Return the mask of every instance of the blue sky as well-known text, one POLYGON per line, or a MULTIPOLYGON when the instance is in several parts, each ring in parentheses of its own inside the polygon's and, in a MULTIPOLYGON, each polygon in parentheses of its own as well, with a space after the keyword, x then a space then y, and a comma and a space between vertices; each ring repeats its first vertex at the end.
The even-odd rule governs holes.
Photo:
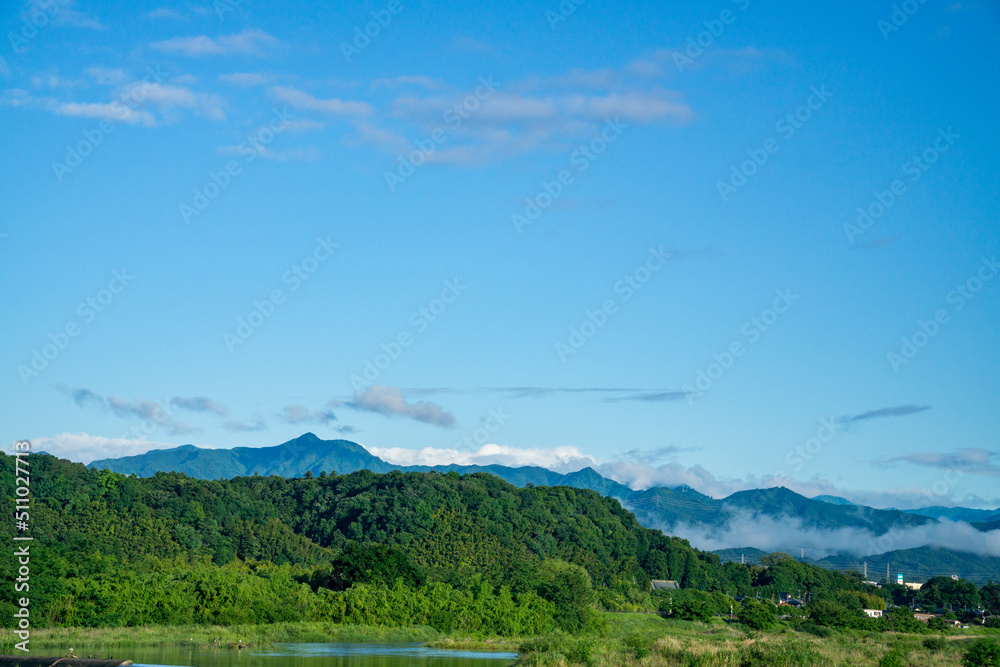
POLYGON ((997 504, 1000 286, 994 261, 998 252, 997 4, 989 2, 861 3, 776 7, 750 1, 664 5, 644 2, 388 3, 274 6, 248 0, 130 6, 65 0, 6 6, 1 17, 2 215, 0 246, 3 435, 81 461, 188 443, 216 447, 273 445, 306 432, 353 439, 392 461, 536 463, 563 470, 592 465, 635 486, 687 483, 713 495, 777 482, 811 495, 831 492, 876 505, 997 504))

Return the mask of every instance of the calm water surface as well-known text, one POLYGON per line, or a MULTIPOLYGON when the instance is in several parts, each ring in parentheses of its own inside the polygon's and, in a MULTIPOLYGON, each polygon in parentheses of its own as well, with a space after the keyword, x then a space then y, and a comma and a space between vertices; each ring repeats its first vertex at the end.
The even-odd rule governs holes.
MULTIPOLYGON (((260 648, 246 649, 242 651, 206 648, 202 649, 177 647, 116 649, 113 653, 115 658, 132 659, 136 665, 156 666, 163 665, 187 667, 399 667, 411 665, 421 667, 500 667, 516 658, 516 653, 449 650, 426 648, 416 644, 309 643, 305 644, 275 644, 260 648)), ((82 657, 95 650, 76 649, 76 654, 82 657)), ((101 650, 101 657, 107 657, 109 651, 101 650)))

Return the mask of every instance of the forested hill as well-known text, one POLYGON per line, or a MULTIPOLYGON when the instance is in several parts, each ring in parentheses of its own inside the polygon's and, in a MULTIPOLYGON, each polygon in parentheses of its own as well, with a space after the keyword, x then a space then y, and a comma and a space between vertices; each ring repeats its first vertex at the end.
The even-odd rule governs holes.
POLYGON ((590 467, 566 475, 535 466, 517 467, 494 465, 397 466, 375 456, 356 443, 345 440, 324 441, 310 432, 280 445, 260 448, 203 449, 188 445, 167 450, 155 450, 141 455, 91 462, 91 468, 106 468, 119 473, 149 476, 161 471, 183 472, 189 476, 204 479, 227 479, 242 475, 277 475, 292 477, 335 471, 342 474, 362 470, 384 473, 389 471, 426 472, 490 473, 518 486, 567 486, 595 491, 622 501, 635 513, 644 526, 668 529, 679 522, 717 528, 749 516, 764 516, 779 519, 790 517, 800 520, 808 527, 834 530, 846 527, 866 529, 880 536, 890 529, 935 522, 934 518, 892 510, 881 510, 851 504, 837 505, 803 496, 781 487, 738 492, 721 499, 714 499, 687 487, 668 488, 658 487, 637 491, 602 476, 590 467))
MULTIPOLYGON (((712 568, 719 559, 690 548, 686 542, 643 527, 617 501, 589 490, 566 487, 518 488, 490 474, 391 472, 379 474, 364 470, 345 475, 293 478, 254 475, 224 480, 198 480, 179 473, 162 473, 143 478, 94 469, 46 455, 33 455, 32 459, 33 526, 36 542, 71 562, 97 553, 124 561, 147 555, 162 557, 207 556, 217 563, 249 558, 282 563, 319 564, 352 541, 399 544, 422 566, 444 578, 478 575, 495 582, 508 580, 524 562, 552 556, 585 566, 596 583, 609 583, 619 576, 673 578, 691 585, 703 585, 720 574, 712 568)), ((12 488, 12 457, 2 456, 4 483, 12 488)))
MULTIPOLYGON (((120 475, 40 454, 31 456, 32 598, 59 623, 85 607, 98 610, 137 593, 121 589, 135 572, 148 572, 149 581, 180 581, 186 578, 162 573, 200 560, 217 565, 250 559, 308 569, 322 567, 351 545, 376 542, 400 548, 433 580, 461 587, 475 581, 531 588, 522 582, 545 559, 558 559, 584 567, 596 586, 641 585, 650 578, 676 580, 686 587, 746 594, 752 585, 779 587, 772 579, 779 570, 759 571, 733 563, 722 565, 717 556, 692 549, 686 541, 641 526, 617 501, 592 491, 565 487, 517 487, 489 474, 370 472, 298 478, 253 476, 222 480, 198 480, 179 473, 160 473, 148 478, 120 475)), ((860 585, 859 577, 791 562, 780 587, 797 586, 817 591, 860 585)), ((0 477, 5 488, 13 488, 13 457, 0 454, 0 477)), ((10 493, 0 499, 3 513, 14 512, 10 493)), ((3 567, 4 577, 10 579, 13 567, 3 567)), ((220 575, 202 574, 214 582, 220 575)))

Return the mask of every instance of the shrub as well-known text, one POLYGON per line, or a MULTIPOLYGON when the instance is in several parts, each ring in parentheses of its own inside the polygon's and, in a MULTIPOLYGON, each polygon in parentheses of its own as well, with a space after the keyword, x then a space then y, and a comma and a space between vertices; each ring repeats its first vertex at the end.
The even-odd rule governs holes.
POLYGON ((821 663, 818 655, 805 645, 796 643, 776 645, 754 642, 741 651, 739 667, 796 667, 821 663))
POLYGON ((821 638, 827 638, 834 634, 834 630, 827 628, 808 621, 801 624, 798 628, 800 631, 808 633, 821 638))
POLYGON ((994 640, 983 638, 972 643, 963 656, 962 663, 965 667, 1000 667, 1000 644, 994 640))
POLYGON ((940 651, 944 649, 947 643, 942 637, 931 637, 924 640, 922 643, 925 648, 931 651, 940 651))
POLYGON ((631 653, 636 659, 640 659, 647 657, 650 651, 650 642, 645 638, 638 634, 633 634, 626 637, 622 641, 623 645, 627 652, 631 653))
POLYGON ((882 658, 879 663, 879 667, 906 667, 906 651, 901 647, 897 646, 891 648, 882 658))

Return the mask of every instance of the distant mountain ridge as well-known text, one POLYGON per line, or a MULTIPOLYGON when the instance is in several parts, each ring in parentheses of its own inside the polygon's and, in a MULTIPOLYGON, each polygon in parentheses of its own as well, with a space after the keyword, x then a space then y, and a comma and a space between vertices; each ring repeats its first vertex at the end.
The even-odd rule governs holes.
MULTIPOLYGON (((855 504, 834 496, 810 499, 783 487, 742 491, 721 499, 712 498, 689 487, 654 487, 638 491, 601 475, 590 467, 571 473, 560 473, 536 466, 470 465, 400 466, 385 461, 350 440, 323 440, 310 432, 299 437, 272 447, 239 447, 231 449, 205 449, 189 445, 132 456, 93 461, 89 466, 146 477, 159 472, 180 472, 194 478, 215 479, 255 475, 293 477, 334 471, 344 474, 365 469, 380 473, 398 470, 405 472, 454 471, 460 474, 489 473, 518 486, 566 486, 592 490, 620 501, 646 526, 668 529, 676 525, 690 524, 710 529, 724 527, 728 522, 748 518, 797 519, 805 528, 818 529, 860 528, 881 535, 891 529, 934 523, 938 520, 919 511, 882 510, 855 504)), ((927 508, 928 513, 940 511, 943 517, 956 508, 927 508)), ((996 511, 970 510, 976 516, 991 517, 996 511)))

